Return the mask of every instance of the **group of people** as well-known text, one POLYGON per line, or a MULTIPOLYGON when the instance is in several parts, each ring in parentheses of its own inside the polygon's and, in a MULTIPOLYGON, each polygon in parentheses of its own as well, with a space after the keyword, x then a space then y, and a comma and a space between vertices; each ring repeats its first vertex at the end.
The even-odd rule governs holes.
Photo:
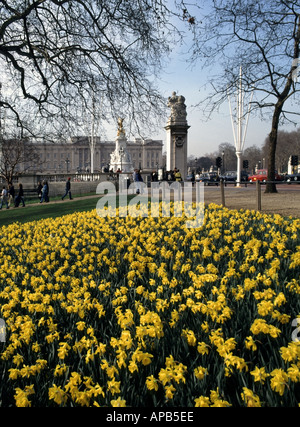
POLYGON ((23 185, 19 182, 18 188, 17 195, 14 187, 15 186, 11 183, 10 182, 7 189, 6 186, 3 186, 1 194, 0 204, 0 208, 1 210, 4 204, 8 210, 12 204, 13 203, 14 203, 14 207, 18 207, 21 202, 24 208, 25 206, 24 196, 23 185))
POLYGON ((45 203, 49 202, 49 185, 47 181, 45 179, 43 182, 39 182, 38 185, 37 190, 38 196, 40 200, 40 203, 47 202, 45 203))
MULTIPOLYGON (((49 202, 49 186, 48 181, 44 180, 43 182, 39 182, 37 190, 39 199, 40 199, 40 203, 47 202, 45 203, 49 202)), ((70 201, 71 199, 72 201, 71 188, 71 178, 69 177, 66 182, 66 187, 65 192, 61 199, 64 200, 65 197, 69 194, 70 201)))
POLYGON ((176 168, 173 169, 175 170, 167 171, 165 173, 165 177, 163 178, 167 181, 171 181, 172 182, 176 181, 178 182, 182 182, 182 176, 180 170, 176 168))
MULTIPOLYGON (((5 205, 8 210, 14 203, 14 207, 18 207, 22 202, 22 206, 25 207, 24 192, 22 183, 19 183, 17 193, 15 190, 13 183, 9 183, 8 188, 4 185, 1 192, 0 203, 0 210, 5 205)), ((45 202, 49 202, 49 183, 45 180, 38 183, 37 190, 36 190, 41 203, 45 202)), ((66 182, 66 186, 64 195, 62 197, 62 201, 68 194, 71 201, 72 200, 71 187, 71 177, 66 182)))
MULTIPOLYGON (((141 172, 139 169, 135 169, 133 173, 133 182, 135 183, 136 193, 138 194, 143 193, 143 186, 140 184, 144 181, 142 177, 141 172)), ((169 171, 165 172, 164 179, 164 180, 182 182, 182 176, 179 169, 175 168, 173 171, 169 171)), ((151 182, 157 182, 158 180, 158 173, 154 170, 151 174, 151 182)))
MULTIPOLYGON (((133 173, 133 180, 135 184, 137 194, 143 193, 143 189, 141 184, 143 180, 141 173, 139 169, 135 169, 133 173)), ((166 172, 164 179, 168 181, 173 181, 182 182, 182 176, 179 169, 176 168, 172 171, 166 172)), ((153 182, 157 182, 158 180, 158 173, 154 170, 151 175, 151 181, 153 182)))

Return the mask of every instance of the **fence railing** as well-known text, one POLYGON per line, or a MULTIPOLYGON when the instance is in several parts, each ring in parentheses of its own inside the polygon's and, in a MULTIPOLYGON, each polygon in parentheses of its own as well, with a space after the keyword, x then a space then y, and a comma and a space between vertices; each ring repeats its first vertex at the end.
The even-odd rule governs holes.
POLYGON ((275 184, 280 186, 281 185, 286 184, 291 185, 295 185, 300 184, 300 181, 289 181, 291 182, 283 181, 266 181, 260 182, 262 181, 251 182, 247 181, 243 181, 239 183, 235 182, 230 182, 220 181, 221 196, 221 200, 222 206, 226 207, 225 206, 225 186, 230 185, 237 186, 238 183, 240 185, 238 186, 243 186, 247 187, 249 185, 255 185, 256 187, 256 209, 261 212, 262 206, 262 194, 261 187, 267 184, 275 184))
MULTIPOLYGON (((221 196, 221 202, 222 206, 226 207, 225 198, 225 188, 223 188, 227 185, 234 185, 236 186, 237 184, 246 186, 250 184, 250 185, 254 183, 246 182, 248 181, 238 183, 236 182, 226 182, 221 180, 220 182, 221 196)), ((260 181, 256 181, 256 207, 258 211, 261 211, 261 183, 260 181)))

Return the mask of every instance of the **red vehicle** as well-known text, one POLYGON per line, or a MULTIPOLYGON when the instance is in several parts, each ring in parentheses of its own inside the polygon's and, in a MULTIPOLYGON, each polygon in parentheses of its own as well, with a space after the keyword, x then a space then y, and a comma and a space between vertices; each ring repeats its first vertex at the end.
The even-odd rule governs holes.
MULTIPOLYGON (((262 182, 266 182, 267 180, 268 170, 266 169, 258 169, 256 173, 257 174, 251 175, 248 177, 248 181, 253 182, 259 181, 262 182)), ((275 181, 282 181, 283 179, 275 170, 275 181)))

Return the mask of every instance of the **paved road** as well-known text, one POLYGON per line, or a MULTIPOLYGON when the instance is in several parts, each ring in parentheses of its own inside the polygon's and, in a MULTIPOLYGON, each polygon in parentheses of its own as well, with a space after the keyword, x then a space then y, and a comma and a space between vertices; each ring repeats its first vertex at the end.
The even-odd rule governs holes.
MULTIPOLYGON (((294 185, 282 184, 277 186, 277 193, 273 194, 264 193, 264 186, 261 187, 261 211, 268 213, 276 213, 285 216, 290 216, 300 218, 300 185, 294 185)), ((225 187, 225 206, 234 209, 247 209, 254 210, 258 209, 256 185, 247 185, 249 186, 239 188, 232 186, 225 187)), ((205 188, 204 193, 205 203, 212 203, 221 204, 221 192, 220 187, 215 187, 209 186, 205 188)))

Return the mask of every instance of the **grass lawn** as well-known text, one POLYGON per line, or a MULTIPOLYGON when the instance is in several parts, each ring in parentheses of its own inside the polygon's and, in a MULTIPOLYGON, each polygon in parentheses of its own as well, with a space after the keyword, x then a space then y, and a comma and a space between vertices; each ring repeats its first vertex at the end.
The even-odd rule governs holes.
MULTIPOLYGON (((54 218, 76 212, 90 211, 96 208, 97 202, 102 195, 95 195, 95 197, 86 198, 78 196, 71 201, 67 199, 63 202, 57 203, 53 202, 33 205, 29 204, 24 207, 21 205, 17 208, 12 207, 8 210, 4 206, 0 212, 0 227, 17 222, 23 223, 48 218, 54 218)), ((129 195, 128 197, 128 201, 135 196, 129 195)), ((118 205, 118 195, 117 197, 117 207, 118 205)), ((60 198, 56 199, 60 201, 60 198)))
POLYGON ((27 205, 23 208, 21 204, 18 208, 11 207, 8 211, 5 207, 0 212, 0 226, 7 225, 16 222, 23 223, 42 219, 50 217, 53 218, 76 212, 89 211, 96 208, 96 203, 100 196, 95 196, 95 198, 80 198, 70 201, 68 200, 62 203, 45 203, 38 205, 27 205))

